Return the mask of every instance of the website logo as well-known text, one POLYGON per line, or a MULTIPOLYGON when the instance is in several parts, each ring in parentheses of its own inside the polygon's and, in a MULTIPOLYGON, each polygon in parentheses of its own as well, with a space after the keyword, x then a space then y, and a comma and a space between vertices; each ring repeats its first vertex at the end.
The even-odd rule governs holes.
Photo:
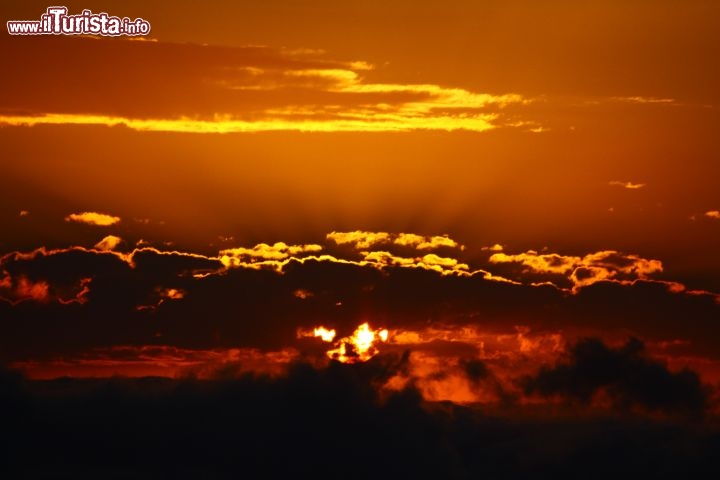
POLYGON ((7 22, 8 33, 12 35, 77 35, 81 34, 107 36, 140 36, 149 34, 151 29, 150 23, 141 18, 131 20, 126 17, 122 18, 104 13, 94 14, 88 9, 83 10, 81 14, 69 15, 67 7, 61 6, 47 7, 46 13, 41 16, 40 20, 12 21, 7 22))

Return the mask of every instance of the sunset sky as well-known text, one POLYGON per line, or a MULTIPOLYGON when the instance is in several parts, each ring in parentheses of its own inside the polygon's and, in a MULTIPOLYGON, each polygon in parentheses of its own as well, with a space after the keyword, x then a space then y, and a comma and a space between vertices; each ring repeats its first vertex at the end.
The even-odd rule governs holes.
MULTIPOLYGON (((478 467, 464 449, 480 438, 457 432, 460 415, 577 419, 557 428, 558 458, 582 458, 584 448, 601 456, 593 439, 571 455, 560 429, 572 438, 601 438, 595 418, 611 415, 629 444, 669 421, 683 431, 647 454, 660 458, 685 443, 698 466, 720 446, 717 422, 720 373, 720 3, 712 0, 504 1, 104 1, 63 2, 71 15, 87 9, 151 23, 148 36, 0 35, 3 70, 0 82, 0 357, 2 393, 18 391, 44 405, 56 398, 102 406, 102 379, 138 402, 227 402, 227 388, 250 408, 262 396, 272 405, 309 401, 292 386, 301 381, 328 402, 333 389, 345 389, 332 414, 344 416, 343 406, 380 417, 413 406, 396 428, 409 438, 417 420, 447 430, 453 450, 427 468, 446 478, 465 478, 478 467), (223 387, 199 387, 190 401, 171 382, 217 382, 223 387), (170 383, 142 388, 142 376, 170 383), (350 351, 370 335, 366 353, 350 351), (313 329, 336 330, 329 342, 313 329), (78 384, 53 387, 58 377, 78 384), (647 431, 627 424, 648 421, 647 431), (686 421, 703 431, 685 432, 686 421)), ((2 21, 39 20, 50 5, 33 0, 2 2, 2 21)), ((59 457, 32 472, 77 472, 82 462, 59 457)), ((533 427, 514 421, 518 452, 532 447, 533 427)), ((61 436, 64 423, 42 423, 43 407, 29 430, 61 436)), ((550 466, 542 452, 514 473, 550 466)), ((467 428, 488 432, 487 420, 474 417, 467 428)), ((622 457, 625 464, 640 468, 644 461, 622 457)), ((497 464, 496 478, 514 476, 497 464)), ((93 430, 80 409, 76 421, 93 430)), ((140 473, 142 462, 125 467, 140 473)))

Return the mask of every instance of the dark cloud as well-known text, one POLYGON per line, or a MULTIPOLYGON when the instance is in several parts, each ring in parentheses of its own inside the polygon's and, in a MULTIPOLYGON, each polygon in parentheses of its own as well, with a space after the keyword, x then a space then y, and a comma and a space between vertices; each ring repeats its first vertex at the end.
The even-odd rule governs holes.
POLYGON ((525 389, 528 394, 536 393, 546 397, 556 396, 590 405, 600 394, 605 395, 616 409, 626 411, 636 408, 673 414, 681 414, 696 417, 703 415, 708 405, 708 392, 695 372, 690 371, 670 372, 664 364, 646 357, 644 343, 632 337, 622 347, 610 348, 599 339, 589 338, 578 342, 569 349, 569 361, 552 367, 543 367, 536 376, 525 380, 525 389))
POLYGON ((0 416, 3 422, 0 470, 12 478, 90 478, 120 476, 124 478, 283 478, 290 476, 305 478, 471 478, 602 478, 640 474, 658 479, 717 474, 719 470, 715 457, 720 447, 720 436, 714 428, 697 428, 680 422, 580 417, 569 420, 541 410, 518 417, 448 404, 426 404, 412 386, 391 395, 380 396, 374 385, 387 379, 394 364, 374 360, 365 364, 345 365, 334 363, 321 370, 302 363, 294 366, 286 377, 276 379, 247 375, 229 380, 163 379, 158 378, 86 380, 66 379, 30 383, 8 372, 0 373, 0 416))
POLYGON ((473 359, 461 360, 461 364, 466 374, 471 381, 475 383, 485 379, 490 375, 489 371, 485 363, 479 360, 473 359))
MULTIPOLYGON (((147 248, 128 253, 70 248, 53 251, 38 250, 29 254, 10 254, 2 257, 0 294, 15 305, 0 301, 1 358, 4 362, 77 353, 99 347, 160 344, 193 349, 232 348, 255 348, 277 350, 296 344, 296 329, 322 325, 337 329, 339 338, 350 334, 359 324, 369 321, 373 327, 421 331, 434 324, 459 331, 465 326, 488 333, 518 336, 518 325, 535 334, 562 332, 567 339, 582 331, 600 335, 629 334, 653 341, 684 341, 691 353, 716 359, 719 349, 716 317, 720 306, 711 296, 669 291, 666 284, 641 281, 629 284, 597 282, 571 295, 550 285, 531 286, 494 281, 478 276, 443 275, 420 268, 378 266, 326 259, 286 260, 282 273, 269 268, 243 267, 226 269, 219 258, 147 248), (314 295, 299 299, 297 291, 310 291, 314 295)), ((460 335, 450 339, 438 336, 412 346, 445 357, 470 358, 495 347, 485 337, 467 341, 460 335)))

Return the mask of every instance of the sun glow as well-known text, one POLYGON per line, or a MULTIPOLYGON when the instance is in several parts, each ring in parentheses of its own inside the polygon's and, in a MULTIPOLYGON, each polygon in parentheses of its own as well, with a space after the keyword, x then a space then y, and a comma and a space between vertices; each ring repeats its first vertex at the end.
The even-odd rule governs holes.
POLYGON ((314 337, 320 337, 323 341, 328 342, 332 342, 337 332, 333 329, 327 329, 323 327, 318 327, 313 330, 314 337))
POLYGON ((379 351, 377 344, 379 342, 387 342, 389 338, 389 333, 387 329, 379 329, 373 330, 367 322, 359 326, 351 335, 334 341, 337 331, 320 326, 313 329, 312 334, 308 333, 300 333, 299 336, 306 337, 312 336, 320 339, 325 342, 333 344, 333 348, 325 352, 329 358, 343 363, 353 363, 364 362, 376 355, 379 351))

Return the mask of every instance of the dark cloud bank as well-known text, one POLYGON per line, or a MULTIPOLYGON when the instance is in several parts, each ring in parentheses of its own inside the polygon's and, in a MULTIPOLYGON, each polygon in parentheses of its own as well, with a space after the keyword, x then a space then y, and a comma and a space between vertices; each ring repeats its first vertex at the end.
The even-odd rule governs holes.
MULTIPOLYGON (((458 406, 450 403, 426 403, 412 385, 396 393, 381 393, 377 387, 404 366, 405 356, 379 356, 364 364, 349 365, 334 363, 320 369, 301 362, 292 366, 287 375, 275 378, 235 374, 230 367, 211 380, 151 378, 128 379, 118 378, 87 380, 64 378, 48 381, 29 381, 9 370, 0 374, 0 405, 3 445, 0 461, 9 478, 423 478, 602 478, 609 477, 690 478, 720 473, 716 460, 720 447, 720 434, 712 419, 702 419, 708 396, 691 372, 674 374, 643 356, 641 344, 634 340, 614 350, 593 338, 576 343, 564 361, 524 380, 527 389, 541 395, 556 395, 564 408, 511 404, 495 408, 458 406), (594 412, 590 407, 592 392, 602 387, 611 388, 615 407, 594 412), (630 414, 629 405, 644 411, 644 415, 630 414)), ((480 382, 488 373, 481 362, 466 362, 466 374, 480 382)))
POLYGON ((7 363, 18 360, 79 353, 99 346, 165 344, 189 348, 248 347, 279 349, 295 343, 296 328, 327 324, 349 332, 365 320, 389 328, 417 328, 437 322, 455 326, 470 325, 490 329, 512 329, 512 325, 527 325, 535 331, 565 329, 625 332, 646 339, 690 341, 693 354, 715 357, 720 349, 717 317, 720 306, 712 297, 670 292, 665 284, 641 282, 632 285, 598 282, 571 296, 551 286, 514 285, 472 277, 441 276, 432 271, 387 267, 382 271, 369 267, 311 260, 289 262, 283 275, 273 271, 239 268, 197 279, 193 274, 217 271, 221 266, 217 260, 183 254, 141 250, 133 255, 134 268, 111 253, 72 249, 57 253, 17 259, 5 258, 0 276, 6 275, 7 286, 0 291, 0 361, 7 363), (47 284, 46 298, 35 301, 27 297, 32 285, 47 284), (160 302, 162 290, 177 289, 185 292, 183 299, 160 302), (301 289, 313 294, 304 300, 293 293, 301 289), (149 304, 159 308, 138 309, 149 304), (18 287, 24 282, 24 294, 18 287))

